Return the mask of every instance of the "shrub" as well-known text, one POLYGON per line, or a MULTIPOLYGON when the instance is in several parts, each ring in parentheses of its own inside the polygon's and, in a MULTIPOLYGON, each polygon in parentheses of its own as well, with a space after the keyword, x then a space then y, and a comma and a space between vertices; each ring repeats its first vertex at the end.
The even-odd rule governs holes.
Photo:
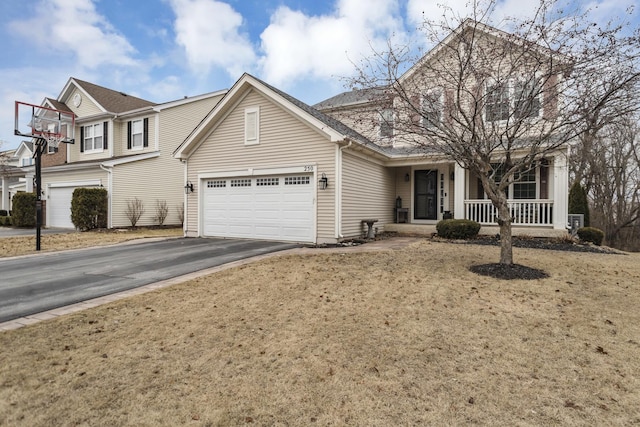
POLYGON ((445 219, 447 220, 442 220, 437 223, 436 228, 438 236, 449 239, 466 239, 475 237, 478 235, 481 225, 474 221, 462 219, 445 219))
POLYGON ((71 205, 71 220, 76 228, 83 231, 99 228, 107 228, 108 195, 107 190, 103 188, 76 188, 73 193, 71 205))
POLYGON ((578 237, 583 241, 588 242, 594 243, 595 245, 600 246, 604 238, 604 232, 598 228, 592 227, 584 227, 577 230, 578 237))
POLYGON ((145 211, 144 209, 144 205, 142 201, 136 197, 134 200, 127 200, 127 207, 125 213, 130 222, 132 227, 135 227, 140 218, 145 211))
POLYGON ((0 226, 11 226, 11 217, 7 216, 0 216, 0 226))
POLYGON ((158 223, 159 227, 163 225, 169 212, 169 208, 167 204, 166 200, 156 200, 156 215, 153 219, 158 223))
POLYGON ((17 227, 34 227, 36 224, 36 193, 18 192, 13 197, 12 201, 13 205, 12 216, 12 224, 17 227))
POLYGON ((4 217, 8 216, 8 211, 6 210, 0 210, 0 217, 4 217))
POLYGON ((586 193, 584 189, 579 182, 575 182, 572 186, 569 193, 568 208, 568 214, 584 214, 584 226, 587 227, 590 225, 590 219, 588 202, 586 193))

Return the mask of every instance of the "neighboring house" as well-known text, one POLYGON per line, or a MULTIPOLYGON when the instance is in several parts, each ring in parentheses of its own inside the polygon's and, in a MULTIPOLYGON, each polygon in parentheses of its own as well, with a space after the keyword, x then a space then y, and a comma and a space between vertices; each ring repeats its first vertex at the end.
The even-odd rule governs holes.
POLYGON ((108 227, 124 227, 132 225, 126 213, 128 204, 137 198, 143 203, 144 212, 137 225, 156 225, 157 203, 165 201, 169 209, 165 224, 181 224, 185 180, 182 166, 172 157, 172 153, 222 97, 226 91, 220 91, 158 104, 71 77, 57 99, 46 98, 42 105, 60 110, 73 112, 76 116, 75 144, 62 144, 57 148, 49 147, 42 157, 42 186, 46 203, 45 223, 49 227, 73 228, 70 216, 71 199, 74 189, 82 187, 102 187, 107 189, 109 197, 108 227))
POLYGON ((12 199, 15 194, 20 191, 33 191, 28 187, 30 183, 26 180, 25 176, 28 172, 29 168, 33 163, 33 147, 31 141, 22 141, 17 149, 0 152, 0 210, 6 210, 8 211, 12 209, 12 199))
MULTIPOLYGON (((435 151, 427 152, 393 140, 393 101, 386 106, 390 111, 377 111, 382 118, 378 126, 372 126, 370 118, 358 117, 358 111, 369 115, 368 106, 376 91, 348 92, 311 107, 250 75, 245 73, 173 155, 184 162, 186 179, 193 184, 193 193, 186 196, 185 235, 252 238, 315 243, 331 243, 362 236, 366 228, 364 220, 376 219, 375 227, 380 231, 432 232, 437 221, 449 217, 472 219, 482 223, 485 231, 495 225, 495 211, 475 177, 446 156, 435 151)), ((530 235, 550 235, 566 231, 568 180, 565 148, 548 155, 535 169, 510 188, 515 232, 522 231, 530 235)))

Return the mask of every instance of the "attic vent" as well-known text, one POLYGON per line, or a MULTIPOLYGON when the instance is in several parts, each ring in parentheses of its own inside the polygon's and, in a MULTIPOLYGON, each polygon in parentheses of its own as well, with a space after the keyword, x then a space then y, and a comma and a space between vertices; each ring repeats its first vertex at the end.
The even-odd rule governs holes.
POLYGON ((126 93, 122 92, 119 93, 124 96, 128 96, 126 93))

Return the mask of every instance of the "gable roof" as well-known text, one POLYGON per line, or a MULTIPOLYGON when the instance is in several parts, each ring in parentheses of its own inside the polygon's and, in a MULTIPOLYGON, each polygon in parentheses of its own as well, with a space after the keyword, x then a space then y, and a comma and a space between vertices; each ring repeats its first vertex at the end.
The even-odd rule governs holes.
POLYGON ((367 103, 375 101, 386 94, 386 87, 376 87, 378 88, 356 89, 350 91, 344 92, 313 105, 313 108, 320 110, 327 110, 367 103))
POLYGON ((141 108, 153 106, 158 104, 125 93, 107 88, 85 81, 71 77, 59 96, 57 101, 62 102, 68 98, 74 86, 82 91, 106 112, 113 113, 121 113, 141 108))
POLYGON ((204 137, 214 129, 220 119, 235 106, 235 101, 240 98, 250 89, 255 89, 291 113, 326 135, 333 142, 338 142, 346 140, 350 140, 384 154, 384 149, 373 143, 359 133, 340 122, 280 90, 245 72, 222 99, 174 152, 174 157, 183 159, 188 157, 202 141, 204 137))

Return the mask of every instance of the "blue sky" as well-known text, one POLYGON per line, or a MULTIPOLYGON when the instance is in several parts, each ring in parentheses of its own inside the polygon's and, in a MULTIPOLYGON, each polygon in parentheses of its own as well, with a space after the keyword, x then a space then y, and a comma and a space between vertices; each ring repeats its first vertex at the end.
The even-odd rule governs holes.
MULTIPOLYGON (((354 73, 353 62, 370 55, 372 47, 384 48, 388 39, 421 43, 416 30, 424 16, 435 17, 443 14, 437 3, 445 3, 464 16, 467 0, 96 0, 0 0, 0 150, 15 148, 21 140, 13 135, 13 109, 15 100, 39 104, 45 96, 56 98, 71 76, 157 102, 163 102, 228 88, 245 72, 249 72, 311 105, 345 90, 342 78, 354 73)), ((577 0, 580 9, 589 11, 592 19, 602 22, 622 14, 638 0, 577 0)), ((504 16, 526 16, 534 7, 532 0, 499 0, 494 25, 504 16)))

